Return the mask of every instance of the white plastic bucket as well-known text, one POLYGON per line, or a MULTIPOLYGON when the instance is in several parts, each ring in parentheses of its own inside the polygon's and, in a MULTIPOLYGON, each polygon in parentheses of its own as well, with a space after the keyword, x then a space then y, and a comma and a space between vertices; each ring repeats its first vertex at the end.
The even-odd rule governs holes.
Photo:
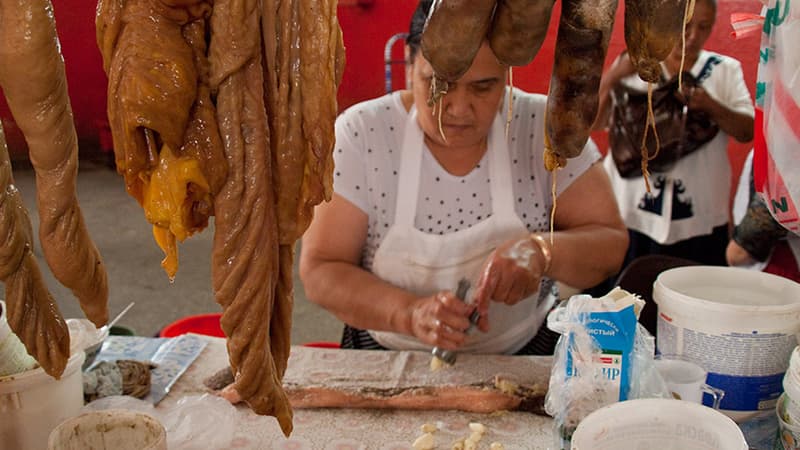
MULTIPOLYGON (((657 346, 661 353, 676 355, 701 365, 708 373, 707 384, 726 392, 719 408, 736 421, 746 420, 764 410, 773 409, 783 389, 782 380, 800 332, 800 285, 788 279, 757 271, 729 267, 690 266, 668 270, 661 273, 654 284, 653 298, 658 305, 657 346)), ((711 405, 710 396, 704 395, 704 404, 711 405)))
POLYGON ((134 411, 124 410, 105 410, 85 413, 67 420, 54 429, 50 435, 47 450, 82 450, 86 449, 101 450, 167 450, 165 429, 157 420, 146 414, 134 411))
POLYGON ((571 450, 639 450, 643 449, 674 450, 747 450, 748 446, 740 429, 731 419, 717 411, 698 404, 680 400, 666 399, 638 399, 615 403, 594 411, 581 421, 571 439, 571 450))
POLYGON ((79 413, 83 405, 83 390, 81 366, 86 356, 83 351, 72 353, 60 380, 56 380, 39 368, 21 373, 0 378, 0 447, 18 450, 34 449, 38 450, 46 448, 49 433, 62 421, 79 413))
POLYGON ((778 421, 778 431, 775 444, 773 449, 796 450, 800 449, 800 425, 796 424, 792 424, 790 420, 787 421, 786 412, 788 397, 784 394, 780 396, 776 406, 776 413, 778 421))

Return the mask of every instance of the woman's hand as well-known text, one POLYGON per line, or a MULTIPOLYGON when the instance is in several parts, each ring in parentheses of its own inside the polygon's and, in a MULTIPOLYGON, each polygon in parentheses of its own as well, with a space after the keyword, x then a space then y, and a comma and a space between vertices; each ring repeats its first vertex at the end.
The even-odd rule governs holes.
POLYGON ((513 305, 526 298, 537 291, 542 277, 548 268, 549 260, 549 248, 542 247, 549 245, 541 238, 529 236, 523 238, 511 240, 499 246, 491 253, 484 266, 476 290, 473 302, 478 305, 478 309, 481 315, 478 325, 480 330, 485 332, 489 330, 488 319, 489 300, 513 305))
POLYGON ((726 249, 726 260, 729 266, 750 266, 759 262, 734 240, 731 239, 726 249))
POLYGON ((413 306, 411 327, 413 335, 423 342, 429 345, 449 350, 456 350, 464 344, 467 336, 465 332, 470 325, 469 316, 475 308, 465 303, 456 297, 452 292, 444 291, 427 297, 420 298, 413 306))
POLYGON ((689 86, 684 83, 679 99, 685 103, 690 110, 695 110, 704 112, 709 115, 712 120, 717 123, 721 130, 728 134, 741 143, 752 141, 753 137, 754 118, 750 115, 732 110, 719 102, 715 99, 701 86, 689 86))

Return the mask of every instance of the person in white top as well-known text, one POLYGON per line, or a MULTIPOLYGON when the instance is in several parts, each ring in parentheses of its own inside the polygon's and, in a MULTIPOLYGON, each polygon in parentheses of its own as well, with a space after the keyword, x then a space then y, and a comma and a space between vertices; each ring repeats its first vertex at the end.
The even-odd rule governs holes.
POLYGON ((352 106, 336 122, 334 193, 331 201, 316 207, 314 220, 302 240, 300 274, 307 296, 346 323, 343 347, 429 350, 434 347, 480 353, 551 353, 555 341, 539 328, 555 301, 553 279, 578 287, 591 286, 619 269, 628 242, 606 174, 598 162, 599 154, 593 143, 589 143, 580 157, 570 160, 566 168, 557 172, 557 204, 552 245, 549 236, 552 174, 544 170, 542 159, 545 97, 505 88, 506 66, 501 65, 485 42, 467 73, 450 87, 442 102, 442 137, 436 116, 427 104, 433 70, 419 50, 420 35, 431 1, 422 1, 414 16, 409 37, 411 88, 352 106), (474 286, 464 303, 454 295, 458 281, 464 277, 474 286), (505 136, 505 97, 511 92, 514 118, 505 136), (480 313, 479 332, 467 334, 470 314, 477 308, 480 313))
MULTIPOLYGON (((708 142, 676 162, 670 170, 649 173, 652 192, 648 193, 642 176, 623 177, 614 162, 612 148, 604 161, 624 220, 630 232, 630 245, 626 264, 636 257, 651 254, 662 254, 679 257, 706 264, 725 265, 725 249, 728 242, 729 200, 731 177, 727 149, 730 136, 740 142, 749 142, 753 136, 754 110, 752 100, 744 81, 740 62, 735 59, 703 49, 715 23, 716 0, 700 0, 696 3, 693 17, 686 27, 684 67, 699 83, 695 88, 684 82, 681 96, 690 111, 704 112, 720 131, 708 142)), ((646 93, 647 84, 637 76, 627 53, 622 53, 602 77, 600 91, 600 107, 595 127, 601 129, 608 125, 611 110, 625 105, 614 104, 610 94, 613 87, 619 83, 646 93)), ((681 42, 662 64, 665 81, 673 78, 681 69, 681 42)))

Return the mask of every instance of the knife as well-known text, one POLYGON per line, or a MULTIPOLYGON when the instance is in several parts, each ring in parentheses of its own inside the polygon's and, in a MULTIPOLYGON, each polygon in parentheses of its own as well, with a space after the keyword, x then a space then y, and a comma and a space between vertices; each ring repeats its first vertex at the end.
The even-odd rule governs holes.
MULTIPOLYGON (((457 358, 457 352, 439 348, 439 347, 432 348, 432 355, 449 365, 453 365, 457 358)), ((456 297, 463 302, 470 287, 470 282, 463 277, 459 282, 455 293, 456 297)), ((480 317, 480 315, 476 308, 471 314, 469 318, 470 324, 465 332, 468 334, 474 327, 477 323, 480 317)))

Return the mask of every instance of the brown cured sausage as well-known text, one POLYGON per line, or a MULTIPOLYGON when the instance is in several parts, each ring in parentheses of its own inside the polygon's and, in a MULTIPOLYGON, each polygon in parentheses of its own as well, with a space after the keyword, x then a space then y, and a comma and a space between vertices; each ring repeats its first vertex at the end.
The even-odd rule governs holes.
POLYGON ((687 0, 625 0, 625 14, 624 35, 631 61, 642 80, 653 83, 659 82, 661 73, 660 62, 664 60, 680 40, 683 27, 683 23, 687 0))
POLYGON ((551 171, 557 166, 564 167, 567 158, 579 156, 587 141, 598 109, 598 92, 603 65, 618 3, 614 0, 565 0, 562 7, 555 52, 555 59, 547 103, 545 123, 545 167, 551 171))
POLYGON ((499 62, 512 66, 524 66, 531 62, 539 50, 546 36, 554 3, 554 0, 498 0, 489 34, 489 43, 499 62))
POLYGON ((422 33, 421 44, 423 55, 432 66, 437 76, 448 82, 453 82, 460 78, 469 68, 486 36, 492 20, 492 14, 497 0, 435 0, 422 33))
POLYGON ((447 93, 447 83, 456 81, 469 69, 488 32, 491 22, 496 0, 434 0, 422 34, 421 45, 423 55, 433 68, 435 76, 432 85, 430 104, 437 102, 443 93, 447 93))

